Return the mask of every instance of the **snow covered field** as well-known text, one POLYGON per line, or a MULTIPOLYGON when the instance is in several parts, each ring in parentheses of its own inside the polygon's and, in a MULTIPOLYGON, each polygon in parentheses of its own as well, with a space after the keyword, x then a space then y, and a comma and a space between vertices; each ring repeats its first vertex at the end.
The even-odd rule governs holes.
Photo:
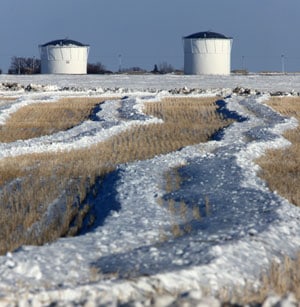
MULTIPOLYGON (((15 103, 0 103, 0 123, 4 123, 9 114, 25 104, 43 101, 52 101, 61 96, 77 96, 119 94, 127 98, 105 103, 97 115, 101 121, 88 121, 70 130, 46 137, 0 145, 0 157, 19 155, 23 153, 59 150, 82 147, 98 142, 135 124, 145 124, 158 120, 141 115, 141 106, 144 101, 157 100, 174 92, 187 95, 224 95, 227 108, 244 116, 248 120, 235 123, 227 128, 222 139, 184 148, 179 151, 156 157, 150 160, 122 165, 106 179, 94 203, 106 208, 108 214, 102 223, 93 231, 74 238, 64 238, 42 247, 24 246, 17 251, 0 257, 0 304, 16 300, 39 304, 52 301, 69 302, 82 302, 86 300, 110 305, 119 300, 125 302, 132 300, 144 301, 157 290, 174 295, 189 291, 191 297, 200 300, 198 289, 208 286, 213 293, 225 286, 240 287, 249 282, 257 283, 260 273, 268 267, 272 260, 280 260, 284 254, 293 256, 300 248, 300 210, 275 193, 271 193, 264 182, 255 175, 259 168, 252 162, 268 148, 277 148, 290 145, 281 135, 285 129, 297 126, 297 120, 284 118, 263 104, 269 94, 279 91, 293 93, 300 92, 300 75, 282 75, 266 76, 256 75, 223 77, 177 76, 173 75, 159 76, 12 76, 0 75, 0 83, 15 82, 23 86, 11 90, 5 85, 0 86, 0 94, 8 96, 20 95, 15 103), (187 214, 193 230, 189 233, 178 237, 172 235, 174 216, 156 200, 161 197, 198 205, 203 216, 201 221, 193 219, 191 206, 187 214), (178 190, 168 194, 164 189, 164 172, 181 165, 180 173, 185 179, 178 190), (235 87, 248 88, 261 95, 241 96, 231 93, 235 87), (209 199, 209 214, 205 209, 205 199, 209 199), (23 89, 32 83, 30 92, 23 89)), ((176 215, 176 222, 179 226, 185 223, 182 216, 176 215)))
POLYGON ((177 88, 195 88, 209 90, 233 89, 238 86, 266 92, 282 91, 289 92, 291 91, 300 92, 300 74, 289 74, 285 75, 277 74, 262 75, 250 74, 245 76, 241 75, 221 76, 191 76, 169 75, 111 75, 82 75, 77 76, 51 75, 40 75, 30 76, 22 75, 18 76, 10 75, 0 75, 0 83, 7 82, 16 82, 25 86, 32 84, 48 85, 48 89, 62 89, 64 88, 72 90, 72 88, 77 91, 81 89, 85 90, 88 89, 99 92, 110 89, 114 91, 124 92, 125 90, 137 92, 138 90, 145 91, 145 89, 156 90, 168 90, 177 88))

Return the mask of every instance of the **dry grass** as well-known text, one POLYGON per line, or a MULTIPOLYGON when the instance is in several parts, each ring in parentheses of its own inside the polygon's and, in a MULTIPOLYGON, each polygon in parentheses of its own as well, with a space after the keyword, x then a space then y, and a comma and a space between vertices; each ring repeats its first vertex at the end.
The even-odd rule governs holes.
POLYGON ((166 123, 146 126, 137 126, 106 141, 88 148, 69 152, 37 154, 3 159, 0 164, 0 184, 5 186, 1 196, 0 202, 3 206, 0 218, 1 231, 0 236, 0 253, 15 249, 22 244, 42 244, 64 235, 74 235, 78 229, 70 228, 70 223, 77 220, 81 223, 83 218, 81 211, 87 214, 88 208, 80 208, 80 205, 97 179, 101 178, 114 169, 118 164, 153 157, 157 155, 180 149, 183 146, 206 141, 216 130, 229 124, 215 113, 214 98, 207 99, 178 99, 168 100, 158 103, 149 103, 146 107, 147 113, 157 115, 165 119, 166 123), (46 227, 38 234, 29 231, 34 222, 41 220, 50 203, 59 197, 64 193, 65 212, 64 216, 59 215, 46 227), (12 182, 16 178, 22 178, 21 182, 12 182), (172 111, 173 106, 177 112, 172 111))
POLYGON ((170 140, 170 142, 176 145, 179 141, 183 146, 200 142, 206 141, 213 133, 224 125, 224 121, 220 121, 220 115, 215 112, 216 108, 215 102, 216 98, 202 98, 200 108, 196 98, 181 98, 179 103, 178 99, 168 98, 158 103, 150 103, 146 105, 145 113, 153 115, 164 120, 166 124, 162 125, 157 125, 160 134, 165 134, 165 138, 170 140))
POLYGON ((212 205, 208 197, 204 195, 202 204, 198 203, 187 203, 183 200, 174 200, 171 195, 179 189, 181 184, 183 180, 181 176, 179 171, 181 167, 175 167, 167 171, 164 176, 164 181, 165 183, 163 189, 168 195, 168 197, 165 201, 163 198, 158 198, 157 202, 160 206, 164 206, 170 214, 171 230, 169 234, 165 231, 163 238, 183 236, 192 232, 198 224, 202 222, 203 218, 209 216, 211 213, 211 207, 212 205), (203 208, 203 216, 200 209, 200 208, 203 208))
MULTIPOLYGON (((220 300, 224 302, 229 302, 232 304, 236 303, 240 306, 245 306, 251 304, 255 305, 255 302, 259 306, 264 302, 269 295, 276 294, 283 297, 290 293, 293 293, 298 301, 300 300, 300 254, 298 254, 297 258, 293 260, 288 257, 284 257, 283 263, 273 262, 269 271, 262 276, 261 280, 261 284, 259 288, 255 290, 251 284, 248 284, 245 288, 225 289, 221 290, 219 296, 220 300)), ((209 288, 205 291, 209 294, 209 288)))
MULTIPOLYGON (((0 125, 0 142, 12 142, 18 140, 24 140, 45 135, 52 134, 56 132, 69 129, 77 125, 87 119, 91 113, 92 110, 95 106, 104 101, 103 98, 95 97, 85 97, 81 98, 63 98, 56 102, 48 103, 38 103, 25 106, 10 116, 10 118, 6 121, 5 125, 0 125)), ((109 100, 111 98, 106 98, 105 100, 109 100)))
MULTIPOLYGON (((263 179, 267 182, 271 190, 276 191, 295 205, 300 206, 300 125, 295 129, 287 131, 284 135, 293 145, 281 150, 271 150, 267 151, 266 155, 257 160, 257 163, 261 166, 262 170, 260 174, 263 179)), ((300 98, 273 98, 267 102, 270 106, 282 114, 288 116, 293 116, 300 121, 300 98)))

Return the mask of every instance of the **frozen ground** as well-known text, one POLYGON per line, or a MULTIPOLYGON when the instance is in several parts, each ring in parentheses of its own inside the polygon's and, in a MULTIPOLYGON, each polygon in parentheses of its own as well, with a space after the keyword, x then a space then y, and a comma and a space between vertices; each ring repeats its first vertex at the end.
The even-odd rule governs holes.
POLYGON ((99 217, 98 223, 94 230, 74 238, 64 238, 42 247, 24 246, 17 251, 0 257, 0 302, 22 301, 37 304, 59 301, 63 303, 88 301, 111 305, 118 301, 127 302, 133 300, 144 302, 158 291, 175 295, 185 292, 190 293, 190 299, 201 300, 198 289, 208 287, 213 293, 225 286, 230 287, 240 287, 251 281, 258 286, 258 275, 269 266, 272 260, 280 260, 284 254, 293 255, 300 249, 300 210, 278 195, 269 191, 265 183, 256 176, 258 167, 252 162, 268 148, 277 148, 290 145, 281 135, 283 131, 298 124, 295 119, 284 118, 262 104, 270 92, 300 92, 300 75, 273 76, 190 77, 182 76, 51 76, 17 77, 2 75, 0 82, 16 82, 25 86, 13 91, 4 86, 1 93, 7 95, 21 95, 17 102, 0 104, 0 120, 3 124, 7 116, 23 105, 40 101, 52 101, 60 95, 104 95, 118 93, 128 97, 105 103, 97 115, 97 121, 90 120, 75 128, 52 136, 8 144, 0 144, 0 157, 17 155, 27 152, 66 150, 98 142, 135 124, 145 124, 158 119, 145 117, 140 110, 144 101, 154 101, 179 89, 181 94, 195 88, 189 95, 200 95, 233 94, 226 98, 226 107, 244 116, 248 120, 232 124, 225 132, 221 140, 184 148, 180 151, 156 157, 150 160, 122 165, 106 179, 94 201, 99 217), (179 165, 183 182, 178 189, 170 193, 165 192, 165 172, 179 165), (158 199, 163 199, 166 205, 171 198, 178 204, 183 200, 186 204, 186 213, 171 212, 158 199), (240 96, 231 93, 237 86, 259 91, 261 95, 240 96), (174 226, 179 226, 183 230, 189 224, 189 229, 178 236, 174 236, 174 226), (192 210, 195 205, 200 209, 201 219, 195 217, 192 210), (28 84, 37 91, 23 91, 28 84))
POLYGON ((80 90, 87 90, 100 92, 112 90, 122 92, 126 91, 130 92, 143 91, 147 89, 152 91, 177 89, 186 87, 189 89, 193 88, 217 91, 224 89, 232 89, 236 87, 243 87, 266 92, 283 91, 288 92, 293 91, 300 92, 300 74, 289 74, 285 75, 277 74, 259 75, 255 74, 251 74, 246 76, 241 75, 223 76, 191 76, 169 75, 115 75, 111 76, 103 75, 88 75, 72 76, 44 75, 28 76, 24 75, 18 76, 4 75, 0 75, 0 83, 7 82, 15 82, 24 86, 32 84, 47 85, 48 89, 73 90, 77 92, 80 90))

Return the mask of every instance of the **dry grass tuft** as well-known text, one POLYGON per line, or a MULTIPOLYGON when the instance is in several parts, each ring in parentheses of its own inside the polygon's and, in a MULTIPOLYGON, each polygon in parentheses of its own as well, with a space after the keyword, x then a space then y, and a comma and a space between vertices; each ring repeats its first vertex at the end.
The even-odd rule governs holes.
POLYGON ((270 294, 275 294, 281 297, 283 297, 290 293, 294 294, 296 299, 300 301, 300 254, 298 254, 296 259, 292 259, 288 257, 285 257, 282 263, 274 262, 272 264, 270 270, 262 275, 260 287, 255 290, 251 284, 249 284, 244 288, 224 289, 219 294, 221 301, 234 303, 244 306, 250 304, 260 306, 270 294))
MULTIPOLYGON (((0 142, 8 143, 18 140, 24 140, 45 135, 56 133, 56 132, 69 129, 77 125, 87 119, 91 113, 92 109, 97 105, 104 101, 103 98, 95 97, 85 97, 79 98, 63 98, 56 102, 48 103, 38 103, 25 106, 10 116, 10 118, 6 121, 5 125, 0 125, 0 142)), ((105 99, 108 100, 112 98, 105 99)))

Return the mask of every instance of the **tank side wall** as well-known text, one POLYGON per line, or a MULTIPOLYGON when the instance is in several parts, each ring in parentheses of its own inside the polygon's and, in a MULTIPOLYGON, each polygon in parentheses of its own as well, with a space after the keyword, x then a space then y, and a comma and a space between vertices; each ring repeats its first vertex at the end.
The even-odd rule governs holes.
POLYGON ((87 74, 87 69, 88 47, 68 47, 64 46, 60 47, 54 46, 49 46, 41 48, 41 73, 44 74, 87 74))
POLYGON ((231 39, 185 39, 184 44, 184 74, 208 74, 229 75, 231 67, 231 47, 232 43, 231 39))

